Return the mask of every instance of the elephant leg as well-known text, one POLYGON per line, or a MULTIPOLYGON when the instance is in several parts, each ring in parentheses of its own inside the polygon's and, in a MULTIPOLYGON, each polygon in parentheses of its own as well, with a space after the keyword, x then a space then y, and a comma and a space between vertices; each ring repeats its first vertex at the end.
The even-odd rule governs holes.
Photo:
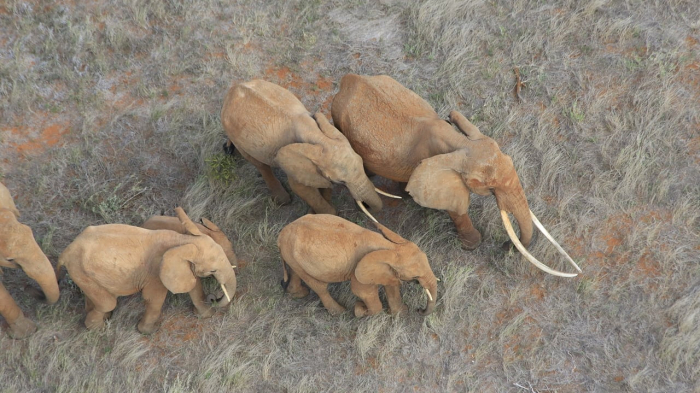
POLYGON ((405 313, 408 311, 408 307, 403 303, 401 296, 400 290, 400 286, 386 285, 384 286, 391 314, 396 315, 400 313, 405 313))
POLYGON ((214 313, 214 309, 210 306, 205 303, 205 299, 203 287, 201 278, 197 277, 195 286, 190 292, 189 290, 189 295, 193 303, 195 309, 195 313, 201 318, 210 318, 214 313))
POLYGON ((332 196, 332 188, 324 188, 319 190, 323 198, 330 204, 331 204, 332 196))
POLYGON ((314 278, 302 271, 298 272, 297 273, 304 282, 318 295, 322 302, 324 306, 328 311, 332 315, 337 315, 341 314, 346 311, 344 307, 337 303, 331 296, 327 289, 328 283, 322 282, 314 278))
POLYGON ((98 295, 93 292, 85 293, 86 301, 86 308, 87 314, 84 324, 88 330, 103 328, 105 324, 105 320, 111 316, 111 312, 116 306, 116 297, 103 290, 102 289, 98 295))
POLYGON ((363 284, 358 281, 353 273, 351 280, 351 291, 362 300, 355 303, 354 310, 355 316, 359 318, 365 316, 374 315, 382 311, 383 307, 378 295, 378 285, 373 285, 363 284))
POLYGON ((458 234, 458 236, 464 247, 468 250, 473 250, 477 248, 481 241, 481 234, 473 225, 468 213, 461 215, 452 212, 448 212, 456 227, 458 234))
POLYGON ((317 188, 311 187, 295 181, 289 176, 288 179, 290 186, 295 193, 308 204, 313 211, 318 214, 326 214, 337 215, 336 209, 323 197, 317 188))
POLYGON ((36 326, 33 321, 25 317, 23 313, 4 286, 0 283, 0 315, 2 315, 10 326, 10 330, 8 333, 12 338, 21 339, 28 337, 36 331, 36 326))
POLYGON ((146 310, 143 316, 137 326, 138 330, 143 334, 150 334, 156 331, 157 329, 156 325, 160 316, 162 307, 168 292, 161 282, 157 281, 158 282, 153 282, 142 290, 142 296, 145 302, 146 310))
POLYGON ((285 205, 291 202, 291 198, 288 192, 284 188, 279 180, 275 176, 270 166, 259 161, 241 149, 238 149, 243 157, 254 165, 259 171, 271 192, 274 201, 280 205, 285 205))
POLYGON ((289 278, 289 282, 286 291, 294 298, 301 298, 306 297, 309 293, 309 289, 302 285, 300 276, 293 269, 289 268, 288 270, 289 278))

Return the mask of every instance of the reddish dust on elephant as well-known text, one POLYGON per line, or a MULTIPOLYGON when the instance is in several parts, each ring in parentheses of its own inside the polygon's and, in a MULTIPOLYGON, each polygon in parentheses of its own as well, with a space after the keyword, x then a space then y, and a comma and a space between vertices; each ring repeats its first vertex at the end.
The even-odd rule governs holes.
MULTIPOLYGON (((48 304, 57 303, 59 296, 59 290, 57 280, 52 265, 35 240, 31 228, 19 222, 20 213, 16 207, 10 192, 4 185, 0 182, 0 268, 20 269, 37 282, 43 291, 43 296, 48 304)), ((10 326, 9 335, 14 338, 26 338, 37 330, 35 323, 26 317, 5 287, 0 282, 0 313, 10 326)))
POLYGON ((214 276, 227 298, 217 305, 224 308, 231 301, 230 294, 236 294, 236 275, 223 249, 210 237, 201 233, 181 208, 176 208, 176 212, 183 226, 187 227, 187 234, 181 234, 171 230, 152 230, 121 224, 112 224, 88 227, 61 253, 57 270, 65 266, 72 279, 85 294, 86 312, 85 326, 89 329, 101 328, 117 304, 117 297, 141 292, 147 309, 138 325, 138 330, 146 335, 156 331, 162 307, 168 291, 175 293, 189 293, 197 313, 201 317, 213 316, 213 309, 205 303, 201 277, 214 276))
POLYGON ((346 136, 354 150, 362 157, 365 167, 371 172, 391 180, 407 184, 406 191, 422 206, 447 211, 455 224, 460 238, 465 248, 474 249, 481 243, 481 234, 473 225, 468 214, 470 193, 481 195, 494 195, 506 230, 513 243, 529 261, 545 272, 564 277, 574 277, 577 273, 564 273, 551 269, 530 255, 526 250, 532 238, 534 223, 580 273, 578 266, 549 235, 529 209, 526 197, 510 157, 502 152, 494 140, 484 135, 459 112, 451 111, 449 122, 442 119, 426 101, 388 76, 363 76, 348 74, 342 78, 339 91, 332 102, 332 115, 335 126, 346 136), (508 217, 508 212, 513 214, 520 228, 520 239, 518 239, 508 217))

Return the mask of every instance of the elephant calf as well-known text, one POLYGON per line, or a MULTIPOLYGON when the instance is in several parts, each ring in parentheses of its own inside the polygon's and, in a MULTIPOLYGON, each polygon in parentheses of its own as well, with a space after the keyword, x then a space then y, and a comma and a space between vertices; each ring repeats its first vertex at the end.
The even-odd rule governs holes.
POLYGON ((396 314, 407 309, 401 300, 400 281, 417 280, 425 289, 429 298, 426 309, 419 311, 423 315, 427 315, 434 309, 437 292, 436 278, 431 270, 427 257, 415 244, 404 239, 379 223, 375 223, 381 234, 366 229, 339 217, 331 215, 305 215, 283 228, 277 242, 281 253, 284 275, 283 286, 295 299, 308 295, 308 289, 300 284, 302 280, 317 293, 327 310, 332 314, 339 314, 346 310, 328 294, 327 284, 351 280, 351 291, 361 299, 355 303, 354 312, 357 317, 378 314, 383 308, 378 293, 378 285, 384 285, 391 313, 396 314))
MULTIPOLYGON (((226 235, 217 225, 205 218, 201 218, 201 223, 194 223, 199 231, 213 239, 218 244, 222 247, 230 263, 234 267, 242 268, 247 265, 246 261, 237 259, 232 244, 226 235)), ((177 217, 163 216, 152 216, 140 226, 146 229, 155 230, 165 229, 163 230, 172 230, 182 234, 187 234, 187 230, 177 217)))
POLYGON ((205 303, 200 277, 214 276, 220 284, 227 300, 220 303, 221 308, 230 302, 229 293, 234 295, 236 288, 236 276, 221 246, 200 231, 181 208, 175 208, 181 223, 187 230, 187 235, 168 230, 149 230, 128 225, 114 224, 87 227, 66 249, 59 258, 58 268, 65 266, 72 279, 85 294, 87 314, 84 325, 89 329, 104 327, 104 319, 116 306, 117 296, 127 296, 141 291, 146 305, 146 310, 138 325, 138 330, 145 334, 154 333, 168 289, 174 293, 189 293, 199 316, 206 317, 212 316, 212 310, 205 303))
MULTIPOLYGON (((57 280, 52 265, 35 240, 31 228, 18 222, 19 212, 16 208, 9 191, 4 185, 0 182, 0 267, 13 268, 20 268, 31 278, 37 281, 44 293, 47 303, 52 304, 57 303, 59 296, 59 290, 57 280)), ((36 324, 25 316, 4 286, 0 282, 0 313, 8 323, 10 328, 9 335, 14 338, 23 338, 27 337, 36 331, 36 324)))

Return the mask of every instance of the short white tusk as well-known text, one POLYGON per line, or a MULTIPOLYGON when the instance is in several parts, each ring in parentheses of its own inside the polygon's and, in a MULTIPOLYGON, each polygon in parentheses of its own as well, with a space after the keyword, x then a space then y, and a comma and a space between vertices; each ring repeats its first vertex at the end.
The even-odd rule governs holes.
POLYGON ((391 194, 390 194, 375 187, 375 191, 379 194, 389 197, 398 199, 402 199, 402 197, 391 194))
POLYGON ((231 299, 224 285, 222 284, 220 284, 225 296, 226 297, 228 302, 232 301, 231 300, 231 299))
POLYGON ((363 205, 361 201, 357 200, 356 201, 357 203, 360 208, 370 219, 376 223, 378 223, 378 222, 367 210, 363 205))
POLYGON ((429 290, 426 288, 424 288, 425 291, 428 297, 431 302, 433 301, 432 295, 431 295, 429 290))
POLYGON ((232 269, 234 269, 238 267, 235 265, 231 265, 232 269))
POLYGON ((531 210, 530 212, 531 218, 536 226, 555 247, 569 262, 578 272, 582 273, 582 271, 578 265, 575 262, 561 246, 555 240, 537 218, 531 210))
POLYGON ((577 273, 568 273, 560 272, 556 270, 550 268, 539 261, 530 254, 525 248, 516 236, 511 223, 510 222, 507 211, 501 210, 501 214, 505 228, 511 240, 517 248, 525 258, 534 265, 540 269, 548 273, 556 276, 565 277, 574 277, 578 275, 577 273))

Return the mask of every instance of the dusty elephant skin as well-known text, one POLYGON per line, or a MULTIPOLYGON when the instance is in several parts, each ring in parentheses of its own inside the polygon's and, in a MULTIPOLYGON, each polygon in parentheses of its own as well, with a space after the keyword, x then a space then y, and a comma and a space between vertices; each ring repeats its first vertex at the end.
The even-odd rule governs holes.
POLYGON ((332 183, 344 184, 356 200, 366 203, 372 211, 379 211, 383 205, 373 185, 364 172, 362 159, 351 147, 346 138, 319 112, 312 118, 300 101, 289 91, 275 84, 261 80, 255 80, 232 86, 225 99, 221 114, 222 125, 228 137, 238 151, 259 170, 272 193, 273 199, 281 205, 290 202, 290 196, 273 173, 271 167, 280 167, 287 175, 290 187, 300 198, 307 202, 314 213, 336 214, 336 209, 330 204, 332 183))
POLYGON ((146 310, 138 325, 140 333, 149 334, 156 330, 162 306, 168 292, 189 294, 200 317, 210 317, 214 311, 205 303, 200 277, 215 276, 228 298, 219 305, 226 306, 230 301, 229 293, 233 295, 236 289, 236 276, 223 250, 212 238, 201 233, 180 207, 176 211, 182 224, 187 230, 187 234, 180 234, 171 230, 150 230, 127 225, 115 224, 88 227, 60 254, 58 268, 65 266, 72 279, 85 294, 86 312, 85 326, 89 329, 104 327, 104 320, 116 306, 117 297, 130 295, 140 291, 146 304, 146 310))
POLYGON ((427 257, 416 244, 406 240, 379 223, 375 223, 381 234, 366 229, 339 217, 330 215, 306 215, 289 224, 281 231, 277 242, 282 258, 284 274, 283 285, 292 296, 298 298, 308 295, 309 290, 301 284, 301 280, 317 293, 326 309, 332 314, 340 314, 346 310, 329 295, 327 288, 328 283, 351 281, 351 291, 361 299, 354 305, 354 312, 357 317, 376 314, 383 310, 378 295, 378 285, 384 285, 391 313, 396 314, 406 310, 400 292, 401 281, 417 280, 426 291, 429 299, 426 308, 419 311, 424 316, 433 311, 437 297, 437 280, 430 267, 427 257))
POLYGON ((354 150, 362 157, 366 168, 376 174, 398 182, 408 182, 406 189, 417 203, 425 207, 446 210, 456 226, 462 244, 468 249, 474 249, 481 243, 481 234, 473 225, 468 214, 470 193, 495 196, 499 209, 513 214, 520 228, 520 240, 516 238, 506 214, 503 219, 512 241, 532 263, 551 274, 570 277, 576 274, 557 272, 532 259, 526 250, 532 239, 533 221, 526 197, 510 157, 502 152, 494 140, 484 135, 459 112, 450 112, 450 122, 441 119, 426 101, 388 76, 362 76, 347 74, 342 78, 340 88, 332 103, 332 115, 334 123, 348 139, 354 150), (461 132, 456 132, 454 126, 461 132))
MULTIPOLYGON (((246 262, 237 258, 231 242, 223 231, 215 224, 206 218, 202 218, 200 223, 195 223, 198 230, 204 234, 210 237, 218 244, 222 247, 231 265, 240 269, 246 266, 246 262)), ((141 225, 142 228, 153 230, 172 230, 182 234, 187 234, 187 230, 177 217, 163 216, 152 216, 141 225)))
MULTIPOLYGON (((55 274, 52 265, 35 240, 31 228, 18 222, 19 213, 15 206, 8 189, 0 182, 0 267, 11 268, 20 268, 31 278, 37 281, 44 293, 47 303, 52 304, 57 303, 59 296, 59 290, 55 274)), ((9 335, 14 338, 23 338, 27 337, 36 331, 36 326, 33 321, 25 317, 23 313, 4 286, 0 282, 0 313, 10 325, 9 335)))

